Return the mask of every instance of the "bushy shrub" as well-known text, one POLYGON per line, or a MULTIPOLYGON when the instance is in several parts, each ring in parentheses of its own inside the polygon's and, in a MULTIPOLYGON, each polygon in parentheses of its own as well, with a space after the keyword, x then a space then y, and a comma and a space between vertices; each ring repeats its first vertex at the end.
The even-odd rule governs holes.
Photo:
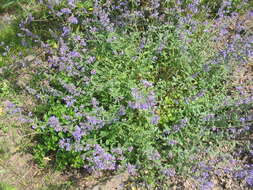
MULTIPOLYGON (((197 162, 190 158, 200 153, 212 143, 217 143, 226 136, 231 122, 225 117, 235 110, 228 104, 224 104, 227 100, 227 82, 230 72, 228 63, 232 61, 245 61, 249 53, 249 37, 240 24, 236 27, 234 35, 230 36, 229 30, 224 20, 239 18, 237 14, 232 13, 227 16, 223 14, 217 19, 218 27, 211 22, 205 21, 210 16, 204 12, 208 9, 203 2, 197 1, 162 1, 79 1, 70 0, 66 1, 41 1, 45 21, 41 21, 41 13, 30 14, 20 25, 21 35, 24 45, 35 47, 45 53, 26 66, 36 68, 32 74, 33 78, 26 87, 27 92, 35 96, 39 103, 34 113, 37 117, 37 125, 32 127, 41 134, 37 136, 38 142, 34 152, 37 160, 43 167, 47 156, 54 162, 59 170, 68 167, 83 168, 90 172, 99 171, 117 171, 127 168, 132 175, 136 175, 137 170, 150 184, 155 177, 160 180, 160 176, 173 176, 178 172, 187 172, 192 163, 197 162), (227 34, 231 40, 226 43, 222 41, 227 34), (46 32, 42 31, 42 26, 50 27, 46 32), (224 43, 222 48, 216 47, 217 43, 224 43)), ((218 12, 222 13, 229 5, 224 4, 218 12)), ((252 97, 243 105, 252 103, 252 97)))

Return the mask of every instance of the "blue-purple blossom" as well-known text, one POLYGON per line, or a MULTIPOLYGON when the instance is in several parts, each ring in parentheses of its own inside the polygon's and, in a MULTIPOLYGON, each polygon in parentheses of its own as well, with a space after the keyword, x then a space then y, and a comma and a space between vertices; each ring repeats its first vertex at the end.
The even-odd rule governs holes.
POLYGON ((141 80, 142 84, 147 87, 152 87, 153 85, 153 83, 146 80, 141 80))
POLYGON ((159 53, 161 53, 164 49, 166 46, 162 43, 161 43, 158 48, 157 51, 159 53))
POLYGON ((164 135, 168 136, 171 132, 171 130, 166 129, 163 131, 164 135))
POLYGON ((66 150, 67 151, 71 151, 72 147, 71 144, 71 140, 68 138, 64 139, 61 139, 59 142, 59 147, 66 150))
POLYGON ((68 22, 69 22, 73 24, 78 24, 78 19, 76 17, 72 16, 68 18, 68 22))
POLYGON ((33 123, 33 120, 30 118, 26 118, 25 116, 21 116, 17 119, 22 123, 24 124, 27 123, 33 123))
POLYGON ((112 155, 106 152, 105 151, 100 145, 96 144, 95 143, 93 155, 94 156, 87 158, 85 158, 93 164, 94 165, 90 168, 94 171, 105 170, 115 170, 116 168, 116 158, 112 155))
POLYGON ((63 30, 62 36, 66 36, 71 32, 71 28, 69 27, 65 27, 64 25, 63 30))
POLYGON ((132 95, 135 100, 136 101, 130 101, 128 102, 128 106, 133 109, 148 110, 153 109, 156 104, 156 99, 155 95, 153 91, 151 91, 146 95, 142 94, 142 93, 139 89, 135 88, 133 88, 131 92, 132 95))
POLYGON ((99 103, 96 98, 92 98, 91 105, 92 103, 93 108, 98 108, 99 103))
POLYGON ((201 172, 201 177, 205 178, 206 179, 210 176, 208 172, 203 172, 202 174, 201 172))
POLYGON ((84 150, 84 146, 79 142, 76 142, 74 145, 74 149, 76 152, 80 152, 84 150))
POLYGON ((77 0, 68 0, 68 5, 73 8, 75 8, 76 7, 75 2, 77 0))
POLYGON ((62 127, 60 123, 58 118, 54 116, 51 116, 48 121, 49 126, 53 128, 54 128, 55 131, 58 132, 62 130, 62 127))
POLYGON ((170 145, 176 145, 178 142, 175 140, 169 140, 168 143, 170 145))
POLYGON ((136 166, 133 165, 129 163, 126 165, 128 173, 133 176, 134 176, 138 173, 137 172, 136 166))
MULTIPOLYGON (((78 42, 79 41, 81 40, 81 36, 79 35, 77 35, 73 37, 74 40, 78 42)), ((82 40, 83 40, 83 39, 82 38, 82 40)))
POLYGON ((92 69, 90 73, 92 74, 90 75, 95 75, 97 73, 95 69, 94 69, 93 70, 92 69))
POLYGON ((214 185, 213 182, 208 181, 210 182, 205 182, 202 184, 200 189, 203 190, 212 190, 214 185))
POLYGON ((88 46, 87 45, 87 42, 83 39, 80 40, 80 45, 84 47, 88 46))
POLYGON ((154 161, 159 160, 161 157, 160 153, 156 150, 153 151, 149 153, 148 154, 148 159, 154 161))
POLYGON ((171 168, 167 168, 167 169, 162 170, 162 172, 165 176, 170 177, 171 177, 175 176, 176 172, 175 169, 171 168))
POLYGON ((156 115, 153 115, 151 118, 151 124, 156 125, 157 125, 160 119, 160 116, 156 115))
POLYGON ((208 121, 212 120, 215 116, 215 114, 210 114, 206 115, 203 119, 204 121, 208 121))
POLYGON ((59 142, 59 144, 60 148, 64 148, 65 144, 65 139, 61 139, 59 142))
POLYGON ((113 150, 112 148, 112 153, 115 153, 121 155, 123 154, 123 152, 121 148, 114 148, 113 150))
POLYGON ((88 123, 79 123, 79 125, 86 133, 90 131, 94 130, 94 126, 92 124, 88 123))
POLYGON ((93 33, 97 32, 98 29, 95 27, 90 27, 90 32, 93 33))
POLYGON ((121 106, 118 112, 119 116, 124 116, 126 114, 126 110, 124 106, 121 106))
POLYGON ((103 125, 104 122, 100 119, 96 118, 98 117, 92 116, 86 116, 88 122, 93 125, 103 125))
POLYGON ((94 56, 90 56, 87 61, 88 64, 91 64, 95 62, 96 61, 96 57, 94 56))
POLYGON ((73 106, 76 101, 72 96, 67 96, 62 99, 65 101, 67 107, 69 107, 73 106))
POLYGON ((246 178, 246 181, 249 186, 253 187, 253 176, 250 176, 246 178))
POLYGON ((72 13, 70 9, 68 8, 62 8, 61 11, 61 13, 66 14, 71 14, 72 13))
POLYGON ((5 102, 6 106, 6 109, 9 114, 18 114, 16 113, 20 114, 21 114, 21 113, 23 110, 13 103, 9 101, 7 101, 5 102))
POLYGON ((83 131, 82 130, 79 126, 76 126, 74 132, 72 132, 72 134, 76 141, 80 141, 82 136, 85 135, 85 132, 83 131))
POLYGON ((173 126, 173 130, 176 132, 177 132, 182 128, 186 126, 188 122, 188 120, 189 119, 185 118, 181 120, 179 120, 181 121, 177 124, 173 126))
POLYGON ((77 88, 73 83, 65 83, 64 81, 60 81, 60 82, 64 89, 65 88, 68 92, 69 93, 75 96, 79 96, 80 94, 80 90, 78 89, 77 88))
POLYGON ((69 53, 69 56, 74 57, 81 57, 80 53, 76 51, 73 51, 69 53))

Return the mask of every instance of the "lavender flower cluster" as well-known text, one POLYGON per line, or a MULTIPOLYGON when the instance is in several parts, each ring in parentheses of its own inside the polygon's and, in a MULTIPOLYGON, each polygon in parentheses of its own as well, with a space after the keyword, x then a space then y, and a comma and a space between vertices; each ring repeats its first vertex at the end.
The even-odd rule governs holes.
POLYGON ((5 101, 4 104, 5 110, 8 115, 13 117, 13 120, 16 121, 17 126, 19 123, 22 124, 27 124, 31 125, 34 124, 34 121, 32 117, 34 115, 30 112, 26 114, 25 115, 25 110, 12 102, 8 101, 5 101))

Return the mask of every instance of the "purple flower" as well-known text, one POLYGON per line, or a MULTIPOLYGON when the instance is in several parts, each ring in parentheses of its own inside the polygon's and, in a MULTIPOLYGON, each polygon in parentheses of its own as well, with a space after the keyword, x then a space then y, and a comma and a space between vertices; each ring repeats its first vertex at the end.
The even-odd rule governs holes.
POLYGON ((166 168, 168 169, 164 169, 162 172, 165 176, 170 177, 171 177, 175 176, 176 172, 175 169, 171 168, 166 168))
POLYGON ((94 149, 93 156, 85 159, 89 161, 94 165, 90 168, 94 171, 105 170, 114 170, 116 167, 116 161, 115 157, 110 154, 106 152, 105 151, 100 145, 96 144, 94 147, 94 149))
POLYGON ((79 123, 79 126, 86 132, 88 132, 94 130, 94 126, 93 126, 89 123, 79 123))
POLYGON ((86 116, 88 122, 93 125, 101 124, 104 122, 102 120, 98 119, 94 116, 86 116))
POLYGON ((158 160, 162 157, 161 156, 157 150, 154 151, 150 153, 149 152, 148 159, 153 161, 158 160))
POLYGON ((240 120, 240 122, 244 123, 246 120, 244 117, 242 117, 238 120, 240 120))
POLYGON ((206 115, 203 119, 205 121, 209 121, 215 117, 215 114, 210 114, 206 115))
POLYGON ((92 74, 90 75, 95 75, 97 73, 95 69, 94 69, 93 70, 92 69, 90 73, 92 74))
POLYGON ((59 142, 59 147, 66 150, 66 151, 70 151, 71 149, 70 139, 68 138, 64 139, 61 139, 59 142))
POLYGON ((81 57, 80 53, 75 51, 73 51, 69 53, 69 56, 74 57, 81 57))
POLYGON ((212 182, 206 182, 201 185, 201 190, 212 190, 212 189, 214 185, 212 182))
POLYGON ((64 25, 63 30, 62 36, 67 36, 70 32, 71 31, 70 27, 65 27, 64 25))
POLYGON ((141 80, 142 84, 147 87, 152 87, 153 85, 153 83, 146 80, 141 80))
POLYGON ((249 20, 252 16, 253 18, 253 10, 251 10, 247 12, 247 17, 249 20))
POLYGON ((151 124, 156 125, 157 125, 160 119, 160 116, 156 115, 153 115, 151 118, 151 124))
POLYGON ((83 45, 81 46, 86 47, 87 46, 87 42, 85 42, 82 38, 80 41, 80 45, 83 45))
POLYGON ((71 14, 71 10, 68 8, 62 8, 61 11, 61 13, 66 14, 71 14))
POLYGON ((97 57, 91 56, 90 56, 87 61, 88 64, 91 64, 95 62, 96 58, 97 57))
POLYGON ((32 119, 26 118, 23 116, 21 116, 17 119, 22 123, 31 123, 34 121, 32 119))
POLYGON ((200 72, 196 72, 198 73, 194 73, 193 75, 190 76, 194 79, 200 74, 200 72))
POLYGON ((161 53, 166 46, 165 45, 161 43, 158 48, 157 51, 159 53, 161 53))
POLYGON ((79 143, 75 143, 74 145, 74 149, 76 152, 80 152, 83 151, 84 148, 83 145, 78 142, 79 143))
POLYGON ((75 6, 75 0, 68 0, 68 5, 74 8, 75 6))
POLYGON ((95 33, 97 30, 97 28, 95 27, 90 27, 90 31, 91 33, 95 33))
POLYGON ((72 105, 76 102, 75 98, 74 100, 72 96, 67 96, 62 99, 65 101, 65 102, 67 106, 68 107, 74 106, 72 105))
POLYGON ((93 108, 97 108, 99 104, 99 103, 96 98, 92 98, 92 101, 91 101, 93 108))
POLYGON ((98 16, 101 24, 102 24, 102 26, 106 27, 110 26, 110 22, 109 15, 104 11, 102 10, 98 12, 98 16))
POLYGON ((129 107, 133 109, 136 109, 137 108, 134 102, 129 101, 128 104, 129 107))
POLYGON ((137 109, 146 110, 151 109, 156 105, 156 101, 155 96, 153 91, 150 92, 146 95, 142 94, 137 88, 133 88, 131 92, 132 95, 135 100, 136 101, 132 101, 128 102, 128 106, 133 109, 137 109))
POLYGON ((171 132, 171 131, 166 129, 166 130, 163 131, 164 135, 166 135, 166 136, 170 134, 171 132))
POLYGON ((72 16, 68 18, 68 22, 74 24, 78 24, 78 21, 76 17, 72 16))
POLYGON ((64 148, 65 144, 65 139, 61 139, 59 142, 59 144, 60 148, 64 148))
POLYGON ((128 163, 126 167, 127 167, 127 170, 130 175, 135 176, 137 173, 136 166, 132 165, 133 164, 128 163))
POLYGON ((78 90, 77 88, 74 84, 70 83, 69 84, 64 82, 65 81, 60 81, 61 85, 68 91, 68 93, 72 94, 74 96, 79 96, 81 92, 80 92, 79 88, 78 90))
POLYGON ((200 92, 195 96, 199 98, 205 95, 205 92, 202 91, 200 92))
POLYGON ((115 153, 121 155, 123 154, 123 152, 121 148, 114 148, 113 150, 112 148, 112 153, 115 153))
POLYGON ((176 145, 178 142, 175 140, 169 140, 168 143, 170 145, 176 145))
POLYGON ((76 125, 75 130, 72 134, 75 139, 75 140, 80 141, 82 136, 85 135, 85 134, 79 126, 77 126, 76 125))
POLYGON ((182 128, 186 126, 188 122, 188 120, 189 119, 185 118, 181 120, 180 123, 173 126, 174 131, 177 132, 182 128))
POLYGON ((22 110, 22 109, 16 106, 16 105, 9 101, 4 102, 6 103, 6 108, 9 114, 14 114, 18 113, 21 114, 22 110))
POLYGON ((209 173, 208 172, 204 172, 200 175, 204 178, 208 178, 209 177, 209 173))
POLYGON ((126 111, 124 106, 121 106, 118 113, 121 117, 122 116, 126 114, 126 111))
POLYGON ((59 121, 57 117, 53 116, 51 116, 48 121, 49 126, 55 129, 56 132, 62 131, 62 128, 59 121))
POLYGON ((250 176, 246 178, 246 181, 249 186, 253 186, 253 176, 250 176))

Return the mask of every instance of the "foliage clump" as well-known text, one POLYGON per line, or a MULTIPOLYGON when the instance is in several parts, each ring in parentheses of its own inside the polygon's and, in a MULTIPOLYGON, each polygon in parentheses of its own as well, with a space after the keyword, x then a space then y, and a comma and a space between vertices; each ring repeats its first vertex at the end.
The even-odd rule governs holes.
MULTIPOLYGON (((58 169, 72 168, 83 168, 89 172, 106 171, 119 171, 127 168, 132 175, 141 175, 149 184, 154 178, 161 180, 165 177, 170 177, 182 172, 190 174, 190 168, 196 161, 196 155, 204 153, 211 143, 218 145, 220 140, 228 137, 232 126, 240 122, 237 117, 245 105, 252 105, 252 96, 246 98, 234 108, 234 99, 227 95, 229 89, 227 83, 230 74, 231 62, 245 63, 250 54, 250 36, 244 28, 243 23, 237 22, 232 33, 228 25, 229 20, 239 19, 239 14, 233 11, 237 10, 238 1, 224 1, 217 9, 202 1, 126 1, 81 1, 77 0, 59 1, 41 1, 42 12, 31 14, 20 23, 20 36, 24 45, 42 51, 43 55, 36 57, 31 64, 24 64, 25 67, 33 67, 32 79, 25 89, 36 98, 39 104, 33 112, 36 117, 36 123, 33 127, 39 134, 34 153, 38 162, 44 167, 46 156, 54 161, 58 169), (215 23, 207 21, 214 14, 215 23), (222 42, 222 48, 215 47, 222 42)), ((209 178, 206 178, 202 185, 206 184, 209 178)), ((247 128, 239 133, 247 133, 247 128)), ((247 15, 252 17, 252 11, 247 15)), ((246 110, 243 114, 248 115, 246 110)))

